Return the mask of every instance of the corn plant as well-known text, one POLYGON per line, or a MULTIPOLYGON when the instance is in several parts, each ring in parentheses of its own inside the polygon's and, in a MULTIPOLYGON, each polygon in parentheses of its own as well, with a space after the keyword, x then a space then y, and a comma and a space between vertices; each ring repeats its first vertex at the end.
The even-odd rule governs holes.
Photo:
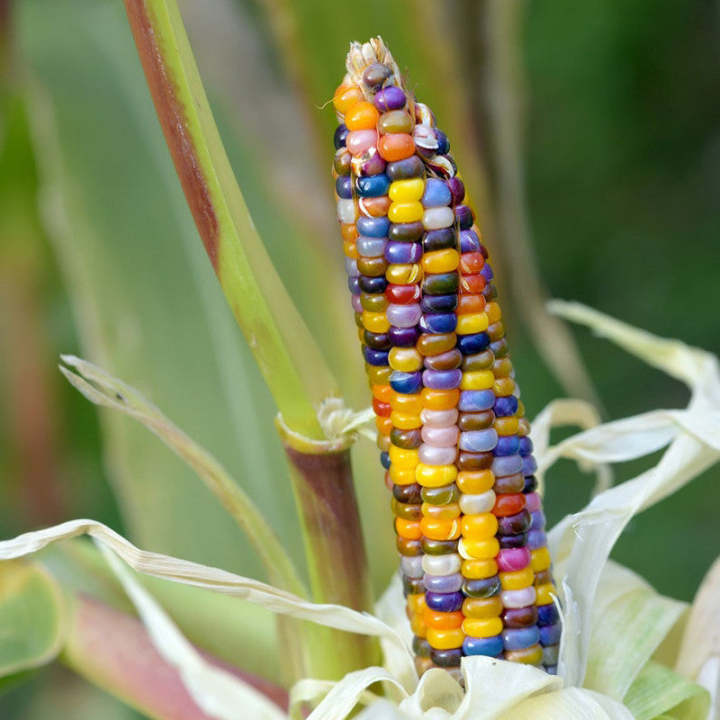
MULTIPOLYGON (((209 263, 270 394, 248 386, 240 394, 241 432, 257 433, 254 407, 273 415, 279 443, 258 437, 260 455, 285 455, 286 478, 238 475, 134 387, 94 363, 66 354, 59 370, 86 399, 108 409, 107 422, 126 429, 127 416, 166 445, 200 482, 192 491, 212 494, 241 539, 229 554, 254 554, 266 582, 212 564, 141 548, 99 520, 73 519, 0 542, 1 673, 9 678, 60 658, 69 668, 151 717, 164 718, 509 718, 712 718, 717 711, 720 676, 717 606, 720 583, 716 567, 710 571, 692 607, 659 594, 638 575, 608 559, 614 543, 633 516, 666 498, 716 462, 720 454, 720 370, 713 354, 639 330, 576 303, 553 301, 551 313, 588 327, 688 386, 692 397, 686 409, 658 410, 603 424, 586 400, 556 400, 529 423, 518 390, 479 216, 471 210, 447 135, 437 128, 443 117, 418 100, 383 40, 350 45, 344 78, 335 94, 335 198, 355 318, 372 397, 372 409, 352 410, 301 312, 285 288, 255 224, 224 148, 178 8, 173 0, 126 0, 127 18, 168 148, 209 263), (593 500, 546 533, 541 505, 547 472, 560 458, 570 458, 599 477, 593 500), (362 534, 362 501, 386 484, 394 515, 395 543, 369 541, 362 534), (256 500, 265 486, 293 497, 298 524, 279 532, 256 500), (388 588, 377 596, 368 569, 368 548, 402 560, 388 588), (658 464, 633 479, 612 486, 608 466, 662 451, 658 464), (369 438, 377 441, 386 475, 352 462, 351 448, 369 438), (550 430, 557 425, 579 425, 581 432, 551 445, 550 430)), ((41 88, 33 88, 34 135, 52 143, 53 126, 41 88)), ((66 201, 50 194, 46 204, 56 226, 68 222, 66 201)), ((58 154, 48 159, 50 176, 62 177, 64 159, 58 154)), ((324 265, 329 285, 342 276, 342 268, 324 265)), ((152 273, 162 277, 162 257, 152 273)))

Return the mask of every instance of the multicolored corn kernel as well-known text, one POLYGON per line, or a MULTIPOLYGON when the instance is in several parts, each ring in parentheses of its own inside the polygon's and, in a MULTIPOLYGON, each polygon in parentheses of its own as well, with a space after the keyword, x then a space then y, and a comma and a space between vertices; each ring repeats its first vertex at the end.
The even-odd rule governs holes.
POLYGON ((388 50, 379 38, 363 45, 353 44, 347 62, 348 72, 333 99, 340 124, 335 133, 335 186, 352 301, 373 397, 382 462, 390 489, 405 593, 419 671, 436 666, 456 672, 462 656, 480 654, 543 666, 555 673, 560 630, 540 498, 537 493, 529 429, 510 357, 490 263, 445 134, 436 127, 434 114, 410 94, 388 50))

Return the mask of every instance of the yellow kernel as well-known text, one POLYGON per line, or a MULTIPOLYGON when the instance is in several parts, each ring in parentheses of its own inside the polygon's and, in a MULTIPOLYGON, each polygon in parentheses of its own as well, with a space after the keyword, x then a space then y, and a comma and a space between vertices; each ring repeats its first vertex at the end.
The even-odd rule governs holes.
POLYGON ((460 315, 458 317, 456 333, 461 335, 474 334, 487 330, 489 323, 488 315, 484 312, 476 313, 460 315))
POLYGON ((406 469, 412 469, 416 467, 419 461, 417 449, 406 449, 400 448, 392 444, 389 453, 391 465, 406 469))
POLYGON ((393 202, 388 211, 388 219, 394 223, 406 223, 418 221, 422 219, 424 210, 422 204, 418 201, 410 202, 393 202))
POLYGON ((376 333, 384 333, 388 331, 390 327, 390 324, 385 314, 376 312, 363 311, 362 316, 362 322, 364 326, 368 331, 376 333))
POLYGON ((480 494, 489 490, 493 487, 495 481, 494 474, 489 470, 475 470, 473 471, 462 471, 458 473, 457 480, 458 487, 463 493, 472 494, 480 494))
POLYGON ((437 274, 450 272, 458 268, 459 260, 459 255, 456 249, 450 249, 438 250, 429 252, 424 254, 422 259, 423 269, 426 273, 437 274))
POLYGON ((414 347, 393 347, 389 353, 389 366, 395 370, 406 372, 414 372, 420 369, 423 365, 423 358, 414 347))
POLYGON ((509 572, 503 572, 499 574, 500 581, 504 590, 518 590, 523 589, 532 585, 534 580, 534 574, 531 567, 528 566, 521 570, 509 572))
POLYGON ((427 538, 439 540, 454 540, 460 537, 460 521, 456 519, 446 520, 436 520, 432 518, 423 517, 420 523, 422 534, 427 538))
POLYGON ((479 371, 469 371, 463 373, 461 381, 461 390, 480 390, 492 388, 495 380, 492 370, 481 370, 479 371))
POLYGON ((417 594, 409 594, 407 597, 407 607, 410 612, 414 614, 423 613, 426 607, 425 598, 425 593, 419 593, 417 594))
POLYGON ((389 190, 389 196, 392 201, 402 203, 416 202, 420 200, 424 192, 424 181, 420 178, 413 178, 409 179, 398 180, 391 183, 389 190))
POLYGON ((447 649, 461 648, 465 635, 462 630, 458 628, 454 629, 445 629, 427 628, 427 638, 428 642, 432 648, 440 650, 447 649))
POLYGON ((468 618, 490 618, 499 616, 503 610, 503 603, 500 594, 489 598, 466 598, 463 603, 462 610, 463 614, 468 618))
POLYGON ((414 415, 419 415, 423 408, 420 394, 406 394, 394 393, 390 399, 390 403, 393 410, 414 415))
POLYGON ((465 578, 472 579, 482 579, 494 576, 498 571, 498 567, 495 559, 472 559, 462 561, 462 573, 465 578))
POLYGON ((490 617, 486 618, 466 618, 462 626, 462 630, 469 636, 482 638, 495 636, 500 634, 503 629, 503 625, 502 620, 498 617, 490 617))
POLYGON ((494 323, 499 321, 502 317, 502 313, 499 304, 496 302, 489 302, 485 308, 485 312, 488 317, 489 323, 494 323))
POLYGON ((478 539, 463 537, 462 543, 466 554, 473 559, 494 559, 498 554, 500 549, 498 540, 494 537, 478 539))
POLYGON ((393 466, 391 466, 388 472, 390 480, 397 485, 408 485, 416 483, 416 469, 401 468, 393 466))
POLYGON ((421 281, 423 277, 422 267, 418 264, 390 264, 386 270, 385 277, 389 283, 399 285, 410 285, 421 281))
POLYGON ((542 660, 543 654, 542 647, 538 644, 521 650, 507 651, 505 653, 505 659, 512 662, 534 665, 538 665, 542 660))
POLYGON ((415 414, 393 411, 390 416, 392 424, 395 427, 402 430, 409 430, 419 428, 423 425, 420 416, 415 414))
POLYGON ((514 416, 507 417, 495 418, 494 427, 499 436, 504 436, 515 435, 518 431, 518 418, 514 416))
MULTIPOLYGON (((463 515, 462 528, 463 535, 466 540, 485 540, 489 538, 494 538, 498 528, 498 522, 496 516, 491 512, 470 515, 463 515)), ((474 557, 494 557, 497 553, 490 555, 474 555, 474 557)))
POLYGON ((389 384, 389 382, 392 371, 389 367, 375 366, 371 366, 367 365, 366 370, 370 384, 372 385, 380 385, 380 386, 389 384))
POLYGON ((421 394, 423 407, 430 410, 448 410, 457 407, 460 395, 458 389, 450 390, 441 390, 429 388, 423 388, 421 394))
POLYGON ((460 509, 458 503, 453 503, 445 505, 435 505, 427 503, 422 503, 421 508, 422 514, 426 517, 436 520, 452 520, 460 516, 460 509))
POLYGON ((427 629, 422 614, 415 614, 411 619, 410 623, 413 634, 421 638, 425 636, 427 629))
POLYGON ((552 583, 547 583, 536 587, 537 596, 536 603, 538 605, 546 605, 554 602, 553 596, 557 596, 557 591, 552 583))
POLYGON ((493 389, 496 396, 508 396, 512 394, 515 388, 515 382, 511 378, 507 377, 505 378, 500 378, 496 379, 493 385, 493 389))
POLYGON ((416 482, 425 487, 440 487, 454 482, 457 476, 457 469, 455 465, 432 466, 420 462, 415 469, 416 482))
POLYGON ((551 559, 549 551, 547 547, 542 547, 535 550, 531 551, 531 566, 534 572, 540 572, 548 569, 551 564, 551 559))

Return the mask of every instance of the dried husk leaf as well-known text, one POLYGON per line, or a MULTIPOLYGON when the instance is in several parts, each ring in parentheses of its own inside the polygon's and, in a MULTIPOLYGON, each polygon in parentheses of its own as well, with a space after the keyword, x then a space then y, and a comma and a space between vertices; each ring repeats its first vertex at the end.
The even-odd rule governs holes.
MULTIPOLYGON (((584 400, 568 398, 562 398, 550 402, 531 423, 531 436, 536 457, 544 457, 549 447, 550 441, 551 428, 572 425, 586 430, 599 425, 601 421, 600 416, 595 406, 584 400)), ((582 470, 587 472, 594 470, 597 476, 593 494, 601 492, 612 485, 612 473, 608 464, 598 463, 594 466, 579 460, 579 465, 582 470)), ((536 473, 538 479, 540 492, 544 494, 544 486, 545 482, 543 469, 539 467, 536 473)))
MULTIPOLYGON (((632 516, 670 495, 717 461, 719 455, 720 375, 716 358, 705 351, 690 348, 679 341, 663 339, 634 328, 581 305, 555 302, 552 306, 553 311, 585 324, 666 372, 687 382, 693 392, 686 412, 661 411, 661 417, 655 416, 652 429, 647 426, 647 414, 613 424, 609 433, 603 425, 563 442, 563 454, 592 458, 596 461, 611 461, 619 457, 617 441, 622 441, 622 459, 639 457, 661 446, 663 440, 672 442, 657 466, 635 478, 600 494, 581 512, 563 519, 549 534, 549 544, 557 565, 565 602, 565 629, 561 643, 559 671, 569 686, 582 686, 590 641, 590 618, 600 575, 615 542, 632 516)), ((547 464, 544 457, 537 460, 540 465, 547 464)), ((551 447, 545 455, 554 453, 551 447)))
POLYGON ((406 663, 396 678, 406 687, 413 688, 417 679, 412 654, 401 637, 390 627, 375 617, 340 605, 312 603, 288 592, 259 581, 219 569, 157 553, 141 550, 117 533, 101 523, 91 520, 81 519, 66 522, 49 528, 23 534, 12 539, 0 542, 0 560, 8 560, 30 555, 57 541, 85 534, 89 535, 117 554, 135 570, 152 576, 209 589, 243 599, 262 606, 269 611, 349 632, 386 638, 405 651, 406 663))
POLYGON ((687 677, 696 678, 704 664, 712 658, 720 658, 720 559, 718 559, 707 573, 693 601, 687 625, 676 664, 676 670, 687 677))
POLYGON ((534 720, 633 720, 633 715, 626 707, 621 704, 595 693, 578 688, 565 688, 556 692, 541 695, 527 699, 516 706, 510 711, 500 716, 498 720, 526 720, 530 718, 534 720))

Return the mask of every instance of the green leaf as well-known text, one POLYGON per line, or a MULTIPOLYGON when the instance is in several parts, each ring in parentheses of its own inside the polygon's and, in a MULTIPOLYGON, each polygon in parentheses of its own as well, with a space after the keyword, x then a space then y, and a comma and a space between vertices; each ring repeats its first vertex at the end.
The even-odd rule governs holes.
POLYGON ((643 670, 632 685, 623 700, 637 720, 659 720, 665 714, 671 711, 673 715, 684 720, 706 720, 710 706, 710 695, 705 689, 687 680, 671 670, 651 661, 643 670))
POLYGON ((61 648, 64 632, 65 609, 61 590, 53 578, 40 565, 21 562, 0 562, 0 676, 6 676, 43 665, 55 658, 61 648))
POLYGON ((60 368, 67 380, 89 400, 97 405, 115 409, 130 416, 156 435, 194 470, 247 535, 253 547, 263 562, 268 575, 274 582, 299 595, 306 595, 306 591, 285 551, 274 532, 251 499, 215 458, 174 424, 136 390, 93 364, 72 356, 63 356, 64 367, 60 368))
MULTIPOLYGON (((302 567, 302 547, 280 441, 275 433, 273 403, 248 347, 238 330, 198 239, 155 116, 122 7, 113 1, 76 0, 63 6, 63 13, 48 13, 46 2, 30 0, 17 6, 18 44, 37 84, 29 95, 34 138, 41 178, 44 216, 69 289, 85 354, 153 397, 174 420, 224 463, 252 497, 282 539, 290 554, 302 567)), ((103 417, 107 466, 128 528, 135 540, 149 547, 253 575, 261 574, 260 565, 247 548, 247 539, 186 466, 143 429, 114 414, 103 417)))

